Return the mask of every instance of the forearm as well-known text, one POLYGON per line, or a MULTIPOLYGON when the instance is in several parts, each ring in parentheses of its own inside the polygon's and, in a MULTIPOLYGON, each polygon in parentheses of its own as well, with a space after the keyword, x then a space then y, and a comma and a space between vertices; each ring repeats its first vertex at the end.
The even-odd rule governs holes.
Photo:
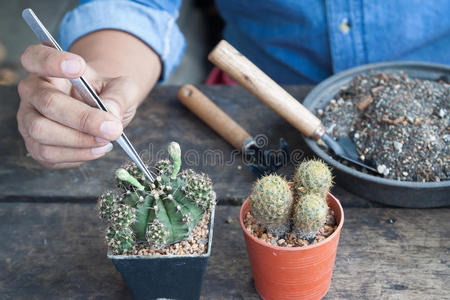
POLYGON ((122 31, 114 30, 101 30, 86 35, 74 42, 69 51, 75 53, 83 57, 92 68, 102 76, 108 77, 129 76, 133 78, 140 88, 140 101, 142 101, 155 84, 160 76, 162 67, 159 56, 146 44, 132 35, 122 31))

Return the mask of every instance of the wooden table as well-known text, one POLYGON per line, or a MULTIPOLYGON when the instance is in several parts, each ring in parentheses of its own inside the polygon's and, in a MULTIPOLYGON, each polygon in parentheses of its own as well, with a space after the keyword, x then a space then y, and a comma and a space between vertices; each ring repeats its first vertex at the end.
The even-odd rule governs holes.
MULTIPOLYGON (((55 171, 43 169, 29 157, 17 130, 15 116, 19 101, 15 87, 0 87, 2 108, 0 112, 1 127, 0 158, 0 299, 131 299, 130 295, 120 275, 106 257, 102 222, 98 219, 95 207, 95 198, 105 189, 112 186, 112 173, 127 157, 118 147, 105 157, 73 170, 55 171)), ((408 209, 390 208, 367 201, 336 186, 333 191, 344 206, 345 218, 331 288, 325 299, 450 299, 450 209, 408 209)), ((192 167, 210 174, 220 201, 217 210, 212 253, 203 284, 202 299, 259 299, 252 283, 252 276, 241 231, 237 219, 239 205, 248 194, 254 178, 238 156, 231 161, 232 148, 179 103, 175 96, 179 87, 163 86, 155 89, 139 110, 135 119, 125 131, 146 160, 153 161, 170 140, 178 141, 186 154, 191 162, 198 158, 198 165, 192 167), (224 162, 214 161, 204 153, 223 154, 224 162)), ((268 137, 269 148, 276 148, 280 137, 285 138, 292 149, 309 154, 299 134, 288 124, 240 87, 199 87, 203 91, 253 135, 264 134, 268 137)), ((297 99, 303 99, 310 87, 296 86, 287 88, 297 99)), ((280 170, 283 175, 292 174, 294 166, 290 165, 280 170)))

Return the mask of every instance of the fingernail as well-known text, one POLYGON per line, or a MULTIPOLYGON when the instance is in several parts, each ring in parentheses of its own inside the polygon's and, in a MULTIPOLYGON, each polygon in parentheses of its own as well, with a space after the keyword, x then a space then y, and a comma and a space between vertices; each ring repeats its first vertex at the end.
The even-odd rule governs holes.
POLYGON ((61 68, 64 73, 68 75, 74 75, 79 74, 81 67, 80 62, 77 60, 63 60, 61 64, 61 68))
POLYGON ((95 137, 95 140, 99 143, 104 143, 109 142, 109 141, 100 137, 95 137))
POLYGON ((122 129, 122 128, 121 124, 117 121, 106 121, 102 123, 100 129, 107 137, 115 138, 121 133, 122 129))
POLYGON ((112 114, 120 119, 120 109, 116 101, 112 100, 102 100, 104 104, 107 108, 108 112, 112 113, 112 114))
POLYGON ((97 156, 97 155, 101 155, 106 153, 112 150, 113 148, 113 147, 112 143, 107 143, 109 144, 99 147, 91 148, 92 155, 93 154, 97 156))

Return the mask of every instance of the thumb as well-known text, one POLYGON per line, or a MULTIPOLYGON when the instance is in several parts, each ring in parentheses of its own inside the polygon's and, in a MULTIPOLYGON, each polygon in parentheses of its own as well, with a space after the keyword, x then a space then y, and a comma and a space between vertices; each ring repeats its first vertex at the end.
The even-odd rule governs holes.
POLYGON ((127 77, 119 77, 110 80, 105 84, 99 96, 102 100, 109 112, 111 113, 120 119, 124 125, 128 124, 134 116, 137 107, 139 103, 137 86, 132 80, 127 77))

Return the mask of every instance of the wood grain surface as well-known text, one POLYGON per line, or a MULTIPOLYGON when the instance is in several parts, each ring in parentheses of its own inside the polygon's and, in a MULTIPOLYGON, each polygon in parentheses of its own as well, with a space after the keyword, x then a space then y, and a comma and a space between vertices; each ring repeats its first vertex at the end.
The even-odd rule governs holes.
POLYGON ((244 129, 232 119, 210 99, 193 85, 186 85, 181 87, 178 93, 178 97, 181 103, 183 103, 187 108, 227 141, 236 149, 240 150, 245 146, 244 142, 251 137, 248 132, 244 129))
MULTIPOLYGON (((170 141, 178 141, 184 154, 182 167, 188 167, 208 173, 212 178, 220 203, 240 203, 248 194, 255 179, 246 166, 240 154, 229 144, 179 102, 177 95, 179 87, 173 86, 162 86, 156 88, 138 110, 136 117, 124 131, 146 162, 154 163, 158 158, 167 157, 166 148, 170 141)), ((126 155, 116 143, 115 149, 102 158, 85 164, 79 168, 55 171, 44 169, 29 156, 18 132, 15 116, 20 101, 15 87, 0 87, 2 98, 2 108, 0 112, 0 170, 0 201, 15 201, 19 198, 23 201, 72 201, 91 202, 107 188, 111 187, 113 180, 113 171, 128 159, 126 155)), ((288 142, 290 150, 298 161, 310 153, 299 132, 270 109, 241 87, 217 86, 209 87, 199 85, 199 89, 253 136, 263 142, 267 142, 267 148, 277 150, 279 146, 279 138, 283 137, 288 142)), ((341 200, 344 206, 379 206, 347 192, 336 186, 333 191, 341 200)), ((303 99, 311 88, 306 86, 291 86, 286 89, 298 99, 303 99)), ((291 163, 279 170, 282 175, 292 176, 295 164, 291 163)))
MULTIPOLYGON (((106 257, 102 222, 98 219, 94 203, 0 203, 0 233, 2 240, 0 251, 0 299, 132 299, 120 275, 106 257)), ((414 210, 379 208, 347 208, 345 212, 345 223, 341 235, 331 288, 325 299, 448 299, 450 282, 450 232, 443 222, 450 218, 450 209, 414 210)), ((217 208, 212 255, 209 261, 203 284, 202 299, 259 299, 253 286, 251 271, 241 230, 237 219, 239 207, 224 205, 217 208)))
MULTIPOLYGON (((95 209, 95 198, 104 190, 112 186, 112 172, 127 158, 119 147, 104 157, 73 170, 53 171, 42 168, 29 157, 18 133, 15 116, 19 101, 15 87, 0 87, 2 106, 0 113, 0 233, 0 299, 132 299, 120 275, 106 257, 103 228, 95 209)), ((326 299, 450 299, 450 232, 448 228, 450 209, 395 209, 371 203, 336 186, 332 192, 344 205, 345 219, 332 284, 326 299)), ((167 154, 163 151, 171 140, 179 141, 184 152, 183 165, 211 174, 220 204, 217 209, 212 253, 203 285, 202 299, 259 299, 253 286, 251 272, 241 231, 237 220, 239 204, 247 197, 254 179, 239 155, 233 153, 232 147, 177 100, 178 86, 165 86, 156 88, 140 108, 135 119, 125 131, 145 159, 151 162, 167 154)), ((306 146, 297 130, 242 88, 221 86, 208 87, 198 86, 202 91, 253 136, 266 135, 269 149, 277 149, 279 138, 283 136, 300 159, 308 154, 306 146)), ((310 87, 287 87, 288 92, 298 99, 303 99, 310 87)), ((280 173, 289 176, 295 167, 291 164, 281 169, 280 173)))

